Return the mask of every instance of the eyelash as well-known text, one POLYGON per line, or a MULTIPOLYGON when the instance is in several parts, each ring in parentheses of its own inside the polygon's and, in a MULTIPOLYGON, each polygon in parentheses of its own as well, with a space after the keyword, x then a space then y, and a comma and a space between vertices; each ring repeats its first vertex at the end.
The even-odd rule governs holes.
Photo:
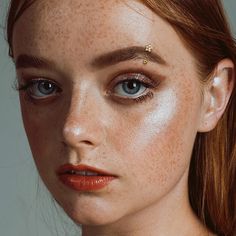
POLYGON ((114 94, 114 89, 116 87, 126 82, 134 82, 138 83, 146 88, 144 91, 149 90, 145 94, 134 97, 130 97, 126 96, 127 97, 121 96, 117 96, 116 94, 114 99, 116 100, 116 99, 123 101, 128 101, 132 102, 133 101, 139 103, 144 102, 148 99, 149 99, 153 98, 154 94, 152 90, 158 87, 160 81, 151 79, 149 78, 153 76, 144 75, 147 73, 137 72, 129 72, 127 73, 123 73, 117 76, 113 76, 116 78, 110 83, 112 84, 108 87, 112 87, 113 89, 112 89, 107 93, 110 94, 114 94), (127 77, 125 80, 124 77, 127 77))
POLYGON ((140 103, 144 102, 148 99, 152 99, 154 95, 153 92, 149 91, 148 93, 139 97, 133 99, 135 102, 140 103))
MULTIPOLYGON (((119 101, 120 102, 124 101, 140 103, 144 102, 148 99, 152 99, 154 95, 153 91, 151 91, 151 90, 156 88, 159 84, 160 83, 156 81, 151 79, 143 73, 131 72, 127 73, 124 73, 117 76, 116 75, 114 80, 112 80, 111 85, 108 86, 113 88, 106 93, 110 95, 114 94, 114 88, 125 83, 126 82, 133 82, 140 83, 138 84, 147 88, 143 91, 149 90, 145 94, 135 97, 122 96, 114 95, 114 99, 119 101), (125 80, 124 77, 128 77, 125 80), (131 78, 132 76, 132 79, 128 79, 131 78)), ((41 100, 46 100, 46 99, 55 97, 58 93, 62 92, 62 90, 58 85, 57 83, 49 79, 40 78, 31 77, 33 78, 27 78, 27 82, 24 83, 26 84, 19 84, 16 86, 16 90, 25 92, 25 94, 30 101, 35 102, 41 100), (53 86, 55 86, 55 91, 51 94, 43 96, 40 99, 40 96, 33 96, 31 90, 30 92, 30 88, 31 88, 35 85, 39 86, 41 81, 41 83, 45 82, 52 85, 53 86)))
POLYGON ((62 92, 62 90, 59 85, 55 82, 49 79, 41 78, 30 77, 26 79, 29 82, 24 82, 24 84, 19 84, 21 83, 16 84, 15 89, 20 92, 21 91, 22 91, 26 94, 25 98, 32 102, 35 102, 39 100, 44 100, 46 99, 55 97, 57 94, 62 92), (40 99, 40 96, 34 96, 30 90, 31 88, 32 90, 34 85, 38 86, 43 82, 51 85, 54 86, 54 90, 52 94, 47 95, 46 94, 44 98, 43 95, 40 99), (36 97, 38 98, 35 98, 36 97))

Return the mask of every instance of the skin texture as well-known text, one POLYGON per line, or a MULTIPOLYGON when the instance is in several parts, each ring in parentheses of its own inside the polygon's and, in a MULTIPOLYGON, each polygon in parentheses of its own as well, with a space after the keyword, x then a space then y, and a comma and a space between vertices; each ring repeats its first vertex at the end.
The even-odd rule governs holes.
POLYGON ((45 1, 39 0, 27 9, 15 25, 13 41, 14 59, 22 53, 41 57, 53 62, 54 66, 46 69, 32 68, 18 68, 17 73, 20 85, 26 85, 32 78, 43 78, 53 80, 61 90, 43 99, 30 98, 26 90, 19 91, 24 124, 36 165, 44 182, 56 200, 74 221, 83 225, 83 235, 210 235, 193 214, 188 198, 187 180, 192 148, 197 131, 207 131, 215 126, 225 107, 230 91, 226 80, 220 83, 211 83, 218 92, 210 93, 209 86, 201 85, 196 68, 194 58, 169 24, 165 22, 142 4, 135 1, 94 1, 92 5, 85 1, 68 0, 64 1, 45 1), (77 192, 60 183, 55 171, 64 163, 84 164, 104 170, 119 176, 102 190, 90 192, 77 192), (94 58, 102 54, 130 46, 144 46, 152 43, 153 51, 157 53, 166 61, 166 66, 150 61, 144 66, 143 58, 135 59, 107 66, 97 67, 91 64, 94 58), (138 102, 120 97, 117 90, 117 75, 124 75, 128 72, 141 73, 155 84, 155 88, 146 88, 154 94, 144 101, 138 102), (226 84, 223 90, 217 90, 217 86, 221 87, 222 83, 226 84), (218 105, 217 116, 214 111, 218 105))

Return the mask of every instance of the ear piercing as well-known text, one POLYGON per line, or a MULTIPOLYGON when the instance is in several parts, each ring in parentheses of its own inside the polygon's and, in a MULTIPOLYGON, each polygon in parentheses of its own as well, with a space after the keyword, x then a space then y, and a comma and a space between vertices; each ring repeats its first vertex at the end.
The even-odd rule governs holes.
POLYGON ((145 49, 146 55, 143 61, 143 65, 144 63, 146 65, 148 62, 148 58, 147 54, 151 53, 152 51, 152 46, 153 45, 149 44, 145 46, 145 49))

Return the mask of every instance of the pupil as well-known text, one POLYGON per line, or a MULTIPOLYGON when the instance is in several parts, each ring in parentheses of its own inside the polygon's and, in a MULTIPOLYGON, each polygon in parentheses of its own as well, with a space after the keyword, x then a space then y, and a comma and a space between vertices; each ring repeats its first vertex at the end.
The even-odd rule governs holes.
POLYGON ((45 94, 49 94, 53 92, 54 88, 53 84, 52 84, 48 82, 41 82, 39 85, 39 90, 40 92, 45 94))
POLYGON ((129 81, 125 82, 122 86, 124 91, 129 94, 135 94, 139 91, 141 86, 140 83, 134 80, 129 81))
POLYGON ((129 82, 128 81, 127 87, 128 85, 128 88, 132 90, 133 89, 137 87, 137 83, 133 81, 129 82))
POLYGON ((51 85, 52 84, 44 83, 43 84, 43 88, 47 90, 48 89, 50 89, 51 85))

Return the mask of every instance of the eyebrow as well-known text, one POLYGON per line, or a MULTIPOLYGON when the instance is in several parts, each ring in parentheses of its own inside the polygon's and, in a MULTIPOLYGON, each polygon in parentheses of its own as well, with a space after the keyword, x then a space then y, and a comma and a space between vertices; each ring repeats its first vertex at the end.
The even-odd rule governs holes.
MULTIPOLYGON (((129 47, 120 49, 100 55, 91 61, 90 65, 93 67, 98 68, 102 68, 117 64, 124 61, 140 59, 146 59, 155 63, 157 63, 161 65, 167 65, 167 63, 161 56, 154 52, 146 52, 144 47, 136 46, 132 46, 134 47, 129 47)), ((24 54, 20 54, 15 61, 15 63, 16 69, 25 68, 49 69, 51 69, 56 68, 56 64, 51 61, 44 58, 38 57, 32 55, 24 54)))
POLYGON ((16 69, 25 68, 32 68, 45 69, 49 69, 56 68, 56 66, 53 62, 48 60, 44 58, 38 57, 31 55, 24 54, 20 54, 15 61, 15 63, 16 69))
POLYGON ((142 59, 142 60, 146 59, 153 62, 163 65, 167 65, 167 63, 161 56, 154 52, 147 52, 145 51, 145 47, 135 46, 131 46, 133 47, 129 47, 116 50, 99 56, 92 61, 91 66, 98 68, 104 68, 104 67, 116 64, 120 62, 126 61, 134 59, 142 59))

